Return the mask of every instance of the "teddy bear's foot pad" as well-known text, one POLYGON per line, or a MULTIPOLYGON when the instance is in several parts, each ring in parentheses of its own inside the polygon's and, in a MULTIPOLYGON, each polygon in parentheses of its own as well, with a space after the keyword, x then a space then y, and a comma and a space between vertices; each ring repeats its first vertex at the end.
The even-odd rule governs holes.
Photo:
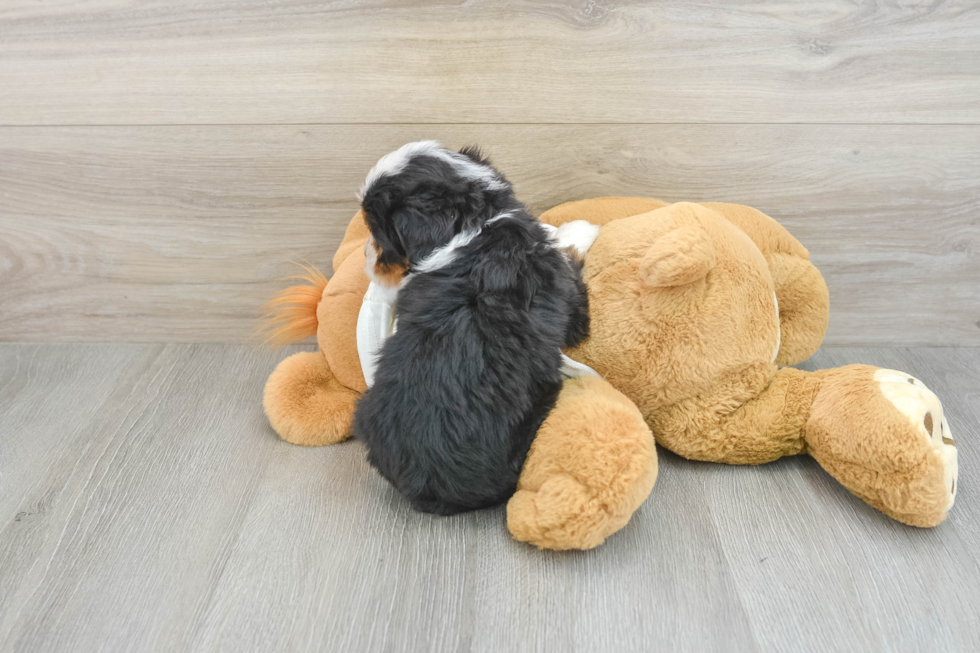
POLYGON ((955 501, 958 470, 956 443, 953 438, 939 398, 920 380, 906 373, 888 369, 878 369, 874 375, 874 379, 886 399, 911 422, 912 427, 926 442, 941 463, 943 471, 943 481, 947 496, 946 510, 950 509, 955 501))
POLYGON ((954 502, 957 490, 957 450, 939 398, 919 380, 904 372, 864 365, 850 365, 816 372, 820 382, 805 428, 807 451, 833 476, 853 493, 878 510, 905 524, 921 527, 934 527, 943 521, 954 502))

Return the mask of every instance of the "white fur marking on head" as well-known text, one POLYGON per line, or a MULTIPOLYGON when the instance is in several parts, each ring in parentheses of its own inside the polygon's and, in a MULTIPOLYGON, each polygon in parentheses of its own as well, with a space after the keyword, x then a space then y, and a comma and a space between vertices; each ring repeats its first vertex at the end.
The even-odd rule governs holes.
POLYGON ((433 151, 441 148, 440 144, 433 140, 408 143, 394 151, 382 156, 369 172, 357 196, 362 199, 367 190, 381 177, 397 174, 403 170, 407 164, 413 157, 433 151))
POLYGON ((457 173, 466 178, 480 181, 487 190, 497 190, 507 187, 506 183, 497 176, 496 172, 487 166, 476 162, 465 155, 441 148, 429 154, 447 162, 454 167, 457 173))
POLYGON ((382 157, 369 172, 358 194, 358 198, 362 199, 369 188, 381 177, 395 175, 401 172, 414 157, 423 155, 437 158, 453 166, 457 173, 465 178, 481 181, 487 190, 496 190, 506 187, 506 183, 500 179, 492 169, 476 162, 464 155, 447 150, 434 140, 427 140, 409 143, 382 157))

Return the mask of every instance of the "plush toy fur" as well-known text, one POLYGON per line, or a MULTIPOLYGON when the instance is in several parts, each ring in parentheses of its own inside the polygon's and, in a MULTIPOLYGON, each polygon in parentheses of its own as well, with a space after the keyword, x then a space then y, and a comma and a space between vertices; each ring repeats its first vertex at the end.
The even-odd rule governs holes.
MULTIPOLYGON (((850 366, 811 373, 781 366, 801 362, 818 350, 830 313, 827 287, 802 246, 774 220, 749 207, 725 204, 671 204, 645 198, 601 198, 560 205, 540 217, 554 227, 581 218, 603 227, 586 257, 584 275, 590 300, 591 336, 566 354, 603 375, 566 380, 556 406, 539 430, 507 510, 508 527, 515 538, 551 549, 592 548, 623 526, 652 489, 657 473, 655 442, 687 458, 733 464, 756 464, 807 452, 852 493, 896 520, 915 526, 935 526, 944 519, 956 496, 956 450, 938 398, 919 381, 904 373, 867 366, 850 366)), ((287 441, 310 446, 330 444, 348 438, 354 403, 365 387, 354 336, 358 312, 368 281, 363 271, 367 230, 359 213, 352 221, 334 259, 335 274, 324 287, 320 278, 309 277, 322 296, 315 308, 319 352, 294 354, 279 365, 267 383, 264 404, 272 426, 287 441)), ((302 325, 273 334, 280 343, 308 333, 314 309, 308 291, 289 290, 283 296, 297 299, 278 306, 282 325, 302 325)))

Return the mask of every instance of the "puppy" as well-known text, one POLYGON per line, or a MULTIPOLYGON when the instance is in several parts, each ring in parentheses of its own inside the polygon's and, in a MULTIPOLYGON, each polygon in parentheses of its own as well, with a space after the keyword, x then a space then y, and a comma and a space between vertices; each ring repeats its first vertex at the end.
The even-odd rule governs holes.
POLYGON ((533 438, 556 401, 562 383, 560 349, 576 345, 589 334, 588 302, 579 264, 557 248, 545 226, 530 215, 505 177, 474 147, 452 152, 430 140, 406 145, 382 158, 368 175, 361 193, 364 215, 372 237, 367 246, 369 278, 397 293, 395 301, 396 330, 382 345, 372 385, 357 403, 353 432, 368 445, 368 461, 420 511, 447 515, 502 503, 512 495, 533 438))

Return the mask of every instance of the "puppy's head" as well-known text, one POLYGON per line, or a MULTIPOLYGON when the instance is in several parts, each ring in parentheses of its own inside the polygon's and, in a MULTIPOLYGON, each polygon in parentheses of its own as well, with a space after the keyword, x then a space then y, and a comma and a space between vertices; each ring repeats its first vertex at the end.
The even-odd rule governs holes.
POLYGON ((454 153, 433 141, 421 141, 408 144, 382 157, 369 173, 361 190, 362 207, 371 236, 367 245, 368 273, 372 280, 394 287, 413 266, 461 232, 477 229, 493 215, 516 204, 511 185, 474 146, 454 153))

